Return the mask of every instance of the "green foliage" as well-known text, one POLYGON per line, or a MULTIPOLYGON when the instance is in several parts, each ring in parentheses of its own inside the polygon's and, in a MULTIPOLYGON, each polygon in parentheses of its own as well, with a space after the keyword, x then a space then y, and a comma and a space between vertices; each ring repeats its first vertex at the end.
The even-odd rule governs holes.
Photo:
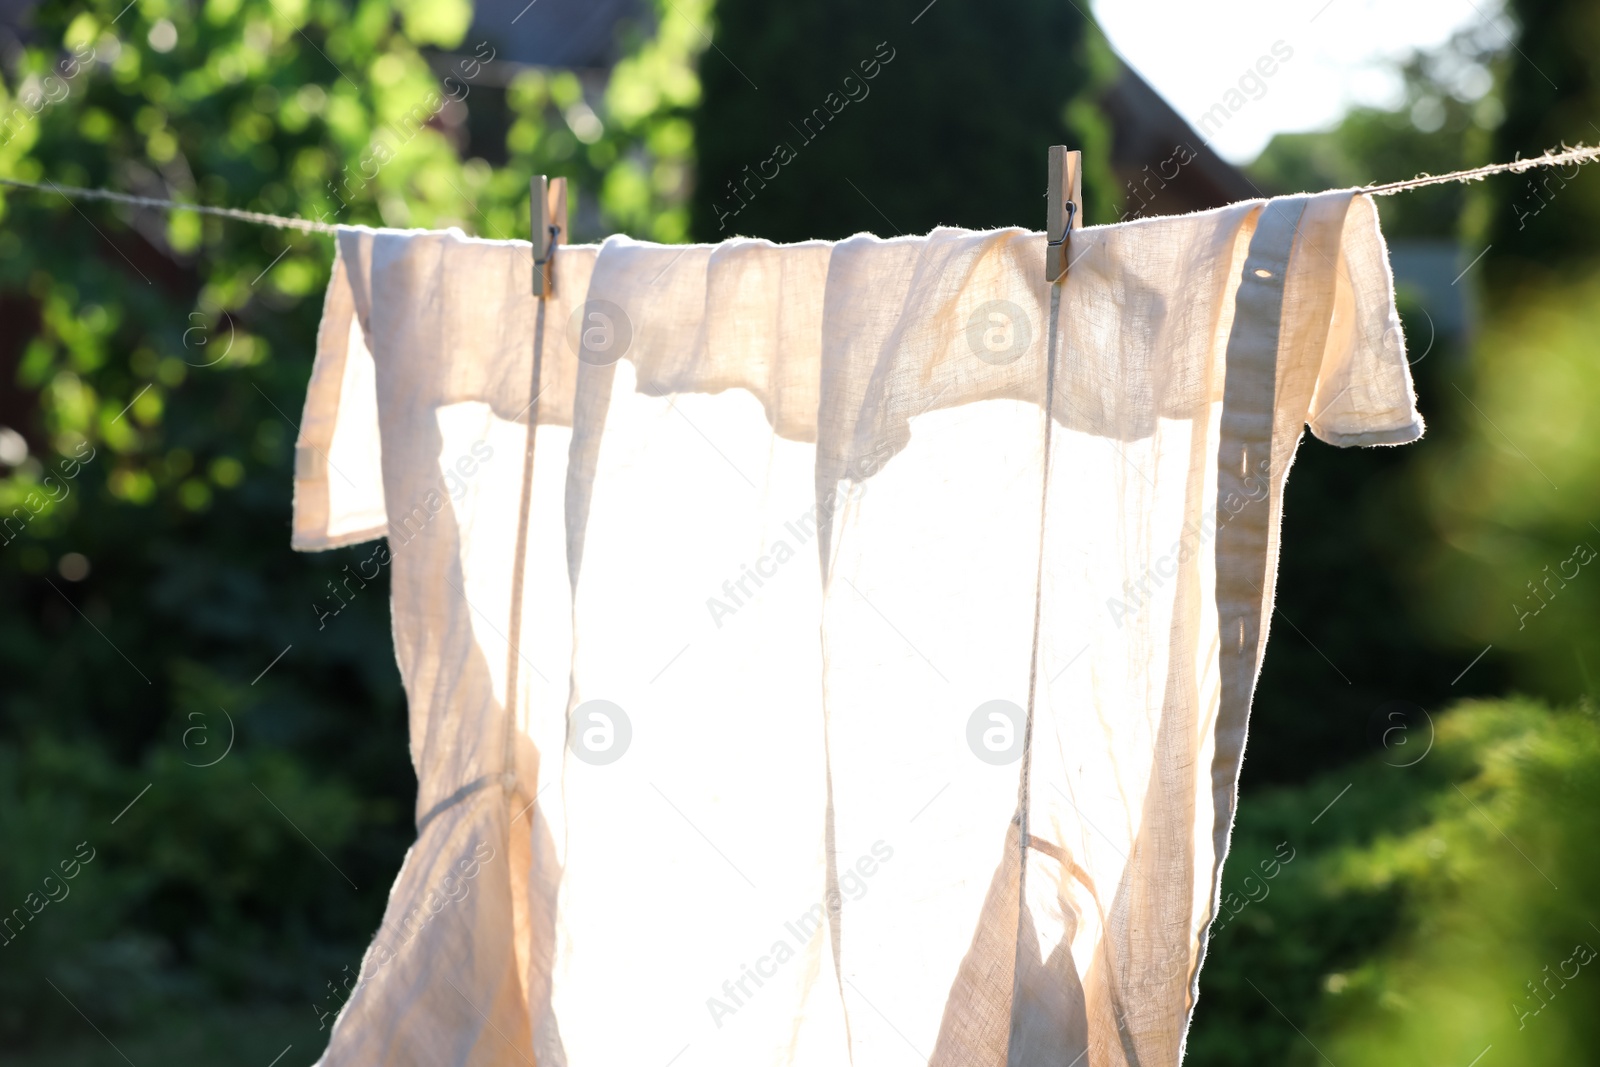
POLYGON ((1186 1063, 1193 1065, 1470 1063, 1492 1043, 1498 1062, 1600 1064, 1600 1022, 1589 1009, 1600 986, 1599 960, 1569 962, 1577 945, 1600 947, 1589 904, 1600 896, 1600 862, 1591 845, 1600 827, 1600 731, 1589 711, 1554 711, 1528 700, 1469 703, 1435 720, 1408 723, 1410 737, 1375 759, 1301 787, 1252 796, 1242 804, 1222 890, 1239 912, 1216 938, 1202 974, 1201 996, 1186 1063), (1259 864, 1286 840, 1297 853, 1269 880, 1259 864))
MULTIPOLYGON (((309 1006, 370 938, 413 827, 405 713, 390 642, 384 577, 320 628, 313 603, 363 548, 303 557, 287 549, 293 448, 333 243, 181 211, 172 215, 10 190, 0 200, 0 420, 26 437, 31 454, 0 478, 0 674, 0 804, 3 907, 17 907, 82 840, 99 851, 60 902, 47 905, 0 952, 0 1044, 84 1028, 67 998, 105 1026, 144 1017, 157 1006, 267 995, 309 1006)), ((682 238, 692 138, 684 110, 696 102, 701 3, 664 4, 661 33, 635 40, 601 97, 587 99, 573 74, 523 70, 503 92, 504 144, 475 142, 469 159, 467 114, 495 114, 494 43, 467 38, 467 4, 316 0, 96 1, 38 7, 36 45, 19 52, 0 95, 0 174, 349 223, 462 228, 489 237, 527 236, 530 175, 569 175, 577 239, 621 228, 645 237, 682 238)))
POLYGON ((1594 501, 1600 497, 1600 440, 1574 429, 1585 426, 1600 401, 1600 365, 1593 342, 1596 301, 1600 301, 1600 275, 1556 285, 1526 285, 1490 321, 1453 398, 1461 429, 1454 447, 1429 454, 1414 478, 1440 536, 1436 547, 1418 560, 1435 630, 1479 646, 1492 643, 1512 665, 1516 683, 1530 690, 1565 698, 1595 692, 1600 673, 1600 531, 1594 501))
POLYGON ((288 752, 260 748, 236 752, 209 768, 193 765, 222 755, 226 727, 219 714, 214 722, 192 728, 216 732, 214 756, 153 748, 137 768, 115 765, 98 745, 42 738, 22 749, 0 748, 0 820, 9 848, 0 888, 15 924, 6 928, 7 967, 0 972, 0 1033, 69 1029, 76 1015, 67 998, 92 1017, 122 1026, 166 1002, 193 1003, 206 993, 292 996, 305 988, 307 966, 334 975, 347 955, 349 934, 368 916, 367 902, 330 884, 342 877, 319 859, 297 827, 306 829, 324 852, 347 855, 358 827, 395 825, 403 814, 390 800, 359 800, 349 783, 310 773, 288 752), (93 857, 68 881, 59 865, 86 854, 93 857))
POLYGON ((1337 1061, 1395 1065, 1429 1059, 1467 1063, 1492 1043, 1507 1062, 1600 1064, 1600 1021, 1591 1010, 1600 985, 1595 949, 1600 943, 1591 903, 1600 897, 1600 862, 1591 845, 1600 829, 1600 730, 1589 711, 1554 712, 1528 700, 1467 705, 1439 723, 1438 751, 1442 759, 1468 762, 1469 774, 1429 800, 1427 822, 1347 857, 1332 873, 1345 886, 1405 886, 1404 933, 1326 1005, 1319 1029, 1330 1036, 1324 1050, 1337 1061), (1577 945, 1588 946, 1560 981, 1559 973, 1577 945))
POLYGON ((1118 199, 1103 121, 1089 101, 1114 73, 1114 61, 1098 32, 1075 7, 1038 0, 999 6, 929 5, 923 0, 866 6, 833 0, 779 7, 753 0, 724 0, 717 6, 715 44, 700 60, 706 99, 694 118, 700 169, 691 207, 696 240, 715 241, 739 234, 781 241, 843 238, 862 230, 885 235, 925 232, 938 225, 1043 228, 1046 146, 1062 142, 1085 150, 1085 201, 1096 222, 1116 219, 1118 199))

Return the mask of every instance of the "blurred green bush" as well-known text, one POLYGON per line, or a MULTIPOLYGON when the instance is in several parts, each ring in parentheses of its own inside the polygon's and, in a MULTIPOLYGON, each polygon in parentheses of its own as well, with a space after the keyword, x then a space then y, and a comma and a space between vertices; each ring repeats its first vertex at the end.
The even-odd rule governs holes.
POLYGON ((1274 789, 1242 802, 1222 890, 1239 910, 1215 938, 1202 973, 1200 1000, 1186 1061, 1190 1065, 1471 1063, 1492 1045, 1494 1063, 1600 1064, 1600 1017, 1592 1010, 1600 985, 1595 903, 1600 895, 1600 736, 1592 704, 1557 710, 1531 699, 1470 702, 1434 719, 1407 723, 1404 745, 1301 787, 1274 789), (1286 841, 1296 856, 1268 881, 1260 866, 1286 841))
POLYGON ((96 744, 41 737, 24 747, 0 747, 0 831, 9 853, 0 874, 0 900, 7 911, 5 967, 0 969, 0 1033, 9 1037, 81 1026, 73 1005, 103 1025, 125 1026, 151 1010, 206 1003, 209 995, 290 998, 305 991, 307 972, 337 974, 366 911, 351 894, 329 891, 337 872, 305 862, 306 843, 296 826, 310 829, 322 850, 339 855, 362 826, 392 824, 401 813, 384 800, 361 800, 346 781, 313 778, 289 751, 243 750, 205 769, 175 751, 153 750, 137 767, 118 766, 96 744), (61 863, 89 856, 69 881, 61 863))
POLYGON ((1524 283, 1487 325, 1472 362, 1451 385, 1460 433, 1452 448, 1433 450, 1418 464, 1415 481, 1437 530, 1432 550, 1418 560, 1429 618, 1438 632, 1479 646, 1490 644, 1513 666, 1515 683, 1525 689, 1568 699, 1595 694, 1600 680, 1600 469, 1600 435, 1593 431, 1594 412, 1600 409, 1600 355, 1594 340, 1600 285, 1599 275, 1524 283))

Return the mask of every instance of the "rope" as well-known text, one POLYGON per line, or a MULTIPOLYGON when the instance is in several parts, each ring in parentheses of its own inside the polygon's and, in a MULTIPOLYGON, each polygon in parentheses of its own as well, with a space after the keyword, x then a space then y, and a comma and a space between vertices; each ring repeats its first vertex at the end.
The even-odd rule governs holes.
POLYGON ((238 209, 207 206, 132 195, 107 190, 58 185, 50 181, 40 184, 0 177, 0 184, 30 190, 55 192, 69 199, 73 197, 89 200, 103 200, 170 211, 185 210, 285 229, 332 234, 337 232, 336 226, 311 220, 287 217, 238 209))
POLYGON ((1488 165, 1474 169, 1459 171, 1437 176, 1422 174, 1410 179, 1384 184, 1359 187, 1356 191, 1374 196, 1388 195, 1421 187, 1446 183, 1479 181, 1488 176, 1503 173, 1518 173, 1541 167, 1558 165, 1569 162, 1580 165, 1600 159, 1600 147, 1586 147, 1581 145, 1556 152, 1548 150, 1541 156, 1488 165))
MULTIPOLYGON (((107 190, 58 185, 48 180, 42 184, 0 177, 0 185, 30 190, 53 192, 67 198, 109 201, 169 211, 190 211, 262 225, 305 232, 334 234, 338 228, 334 225, 306 219, 138 196, 107 190)), ((1439 175, 1422 174, 1402 181, 1357 187, 1356 192, 1374 196, 1383 196, 1428 186, 1457 182, 1465 183, 1504 173, 1519 173, 1534 169, 1570 163, 1580 165, 1600 160, 1600 146, 1565 147, 1560 151, 1549 150, 1539 156, 1505 162, 1439 175)))

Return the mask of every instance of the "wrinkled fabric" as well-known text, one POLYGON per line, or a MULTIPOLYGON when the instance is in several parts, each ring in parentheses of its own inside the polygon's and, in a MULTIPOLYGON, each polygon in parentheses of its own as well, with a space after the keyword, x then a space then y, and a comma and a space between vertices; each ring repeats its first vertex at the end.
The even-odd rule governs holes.
POLYGON ((1053 294, 1044 279, 1045 237, 1018 229, 780 246, 753 240, 668 248, 619 238, 558 251, 554 296, 534 299, 530 246, 443 233, 341 229, 297 451, 293 546, 310 551, 383 538, 349 574, 363 584, 389 571, 396 652, 409 703, 419 829, 322 1064, 737 1065, 1174 1065, 1180 1060, 1228 842, 1248 714, 1271 615, 1283 486, 1304 426, 1334 445, 1402 444, 1422 434, 1372 201, 1345 191, 1075 231, 1068 276, 1053 294))

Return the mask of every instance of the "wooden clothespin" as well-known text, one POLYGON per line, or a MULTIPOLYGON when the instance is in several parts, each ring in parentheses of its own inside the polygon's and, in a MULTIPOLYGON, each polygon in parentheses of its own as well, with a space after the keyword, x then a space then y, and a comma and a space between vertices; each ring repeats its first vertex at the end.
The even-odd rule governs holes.
POLYGON ((1049 147, 1048 161, 1047 252, 1046 279, 1053 283, 1065 277, 1068 268, 1071 231, 1082 227, 1081 153, 1059 145, 1049 147))
POLYGON ((531 180, 531 239, 534 251, 534 266, 533 291, 535 296, 542 298, 552 295, 554 290, 554 256, 556 248, 565 241, 567 221, 566 179, 561 177, 551 178, 540 174, 531 180))

